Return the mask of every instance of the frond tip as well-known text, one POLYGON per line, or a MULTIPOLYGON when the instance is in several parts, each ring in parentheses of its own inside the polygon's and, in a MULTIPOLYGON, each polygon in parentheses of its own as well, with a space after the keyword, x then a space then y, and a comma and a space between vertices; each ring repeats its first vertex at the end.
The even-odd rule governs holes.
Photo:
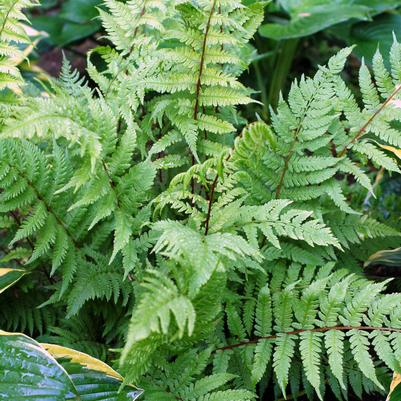
POLYGON ((15 90, 19 88, 24 82, 19 71, 18 66, 25 58, 22 48, 31 43, 23 23, 29 22, 23 12, 23 9, 32 7, 38 4, 37 0, 4 0, 0 6, 0 90, 7 88, 15 90))

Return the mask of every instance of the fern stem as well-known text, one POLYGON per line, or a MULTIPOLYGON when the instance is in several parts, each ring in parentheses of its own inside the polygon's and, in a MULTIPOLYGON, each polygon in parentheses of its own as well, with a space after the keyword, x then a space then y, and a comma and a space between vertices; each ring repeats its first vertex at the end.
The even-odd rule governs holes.
POLYGON ((288 170, 289 163, 294 151, 294 148, 298 140, 297 138, 300 130, 301 128, 301 124, 300 124, 295 135, 295 138, 291 145, 289 152, 285 159, 283 168, 278 185, 276 189, 275 198, 279 200, 280 196, 285 176, 288 170))
MULTIPOLYGON (((215 10, 217 0, 213 0, 213 2, 207 23, 203 40, 201 56, 200 61, 199 71, 196 83, 195 100, 193 117, 196 122, 198 119, 199 107, 200 99, 200 95, 202 84, 202 77, 204 69, 206 52, 207 40, 211 25, 211 20, 215 10)), ((191 184, 191 189, 193 196, 195 193, 195 182, 192 177, 191 184)), ((192 167, 196 161, 194 155, 192 155, 192 167)))
MULTIPOLYGON (((207 235, 208 234, 210 221, 213 203, 215 191, 216 186, 217 186, 219 176, 216 172, 216 176, 211 186, 211 188, 208 203, 208 209, 207 216, 205 222, 205 235, 207 235)), ((233 153, 229 153, 225 160, 227 162, 229 161, 233 153)))
POLYGON ((0 29, 0 38, 1 36, 2 35, 5 28, 5 26, 8 20, 8 18, 11 12, 16 5, 18 1, 19 0, 14 0, 14 1, 9 8, 6 13, 4 17, 4 19, 2 25, 0 29))
MULTIPOLYGON (((297 335, 305 332, 318 333, 323 333, 331 331, 349 331, 353 330, 364 331, 371 331, 394 332, 401 333, 401 329, 384 327, 364 326, 336 326, 332 327, 324 327, 313 329, 301 329, 289 332, 279 334, 284 335, 297 335)), ((215 349, 215 352, 220 351, 230 350, 236 348, 244 346, 256 344, 262 340, 274 340, 278 338, 278 334, 275 335, 258 337, 256 337, 251 339, 247 341, 244 341, 215 349)))
POLYGON ((120 210, 121 208, 121 204, 116 191, 115 184, 111 176, 107 166, 104 160, 102 160, 102 165, 105 172, 108 178, 109 183, 111 191, 113 193, 117 203, 117 206, 120 210))
POLYGON ((342 150, 339 154, 338 157, 343 157, 346 153, 349 147, 350 146, 359 140, 360 138, 366 131, 369 126, 374 120, 388 105, 401 90, 401 85, 398 85, 392 93, 386 100, 372 115, 364 125, 360 128, 356 134, 350 141, 342 150))
MULTIPOLYGON (((115 75, 111 80, 105 92, 105 96, 107 96, 112 86, 120 74, 128 65, 128 63, 124 63, 126 64, 122 65, 115 75)), ((144 0, 144 4, 140 13, 138 20, 144 16, 146 11, 147 0, 144 0)), ((127 56, 128 60, 134 49, 135 43, 132 43, 132 44, 128 52, 127 56)), ((137 25, 134 31, 132 40, 134 41, 139 30, 139 25, 137 25)))
POLYGON ((61 227, 63 227, 63 228, 68 236, 71 240, 76 248, 79 249, 79 246, 71 232, 69 230, 66 223, 65 223, 51 207, 34 185, 18 168, 10 163, 9 165, 16 170, 21 177, 26 180, 27 183, 31 189, 32 189, 36 196, 39 201, 43 202, 44 205, 49 214, 53 215, 53 216, 61 227))
MULTIPOLYGON (((46 270, 45 266, 41 266, 40 269, 45 276, 51 286, 52 285, 56 282, 55 281, 46 270)), ((22 225, 21 221, 17 214, 13 211, 11 211, 10 214, 19 227, 20 226, 22 225)), ((30 237, 26 238, 27 242, 30 247, 32 251, 36 248, 35 247, 31 239, 29 238, 30 237)), ((25 264, 20 261, 19 259, 15 259, 16 263, 21 267, 25 267, 25 264)), ((6 254, 7 254, 7 250, 2 248, 1 250, 6 254)))
POLYGON ((284 88, 295 56, 298 48, 299 39, 291 39, 282 41, 278 44, 277 55, 274 66, 273 73, 271 77, 271 81, 267 104, 274 108, 277 106, 280 94, 280 93, 284 88))
POLYGON ((312 102, 314 99, 314 94, 311 99, 308 102, 308 103, 305 108, 304 115, 303 115, 297 128, 294 135, 294 139, 292 143, 291 144, 289 151, 284 161, 284 166, 282 171, 280 177, 278 185, 276 189, 275 198, 278 199, 280 198, 282 188, 284 181, 284 179, 288 170, 289 163, 293 155, 295 146, 297 143, 299 134, 303 126, 304 120, 306 117, 309 106, 312 102))
POLYGON ((217 0, 213 0, 212 8, 211 9, 205 30, 202 47, 201 57, 200 61, 199 72, 196 84, 195 102, 194 109, 194 120, 198 120, 198 116, 200 99, 200 95, 202 83, 202 77, 204 69, 206 52, 207 41, 211 25, 211 20, 215 11, 216 5, 217 0))
POLYGON ((212 206, 214 198, 215 189, 218 181, 218 176, 216 173, 216 176, 212 184, 209 197, 208 208, 207 216, 205 222, 205 235, 207 235, 209 230, 210 219, 212 210, 212 206))

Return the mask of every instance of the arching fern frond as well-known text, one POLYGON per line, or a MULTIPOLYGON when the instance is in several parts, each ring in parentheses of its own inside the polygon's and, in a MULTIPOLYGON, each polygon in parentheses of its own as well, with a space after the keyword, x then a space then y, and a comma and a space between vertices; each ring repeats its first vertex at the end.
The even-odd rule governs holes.
POLYGON ((24 82, 19 71, 18 66, 25 57, 20 47, 29 44, 30 40, 27 34, 23 24, 29 22, 23 12, 23 9, 32 7, 38 4, 37 0, 4 0, 0 6, 0 90, 7 88, 15 90, 21 86, 24 82))
MULTIPOLYGON (((290 379, 290 368, 295 358, 301 358, 301 365, 296 369, 302 369, 308 381, 322 400, 326 374, 328 386, 339 386, 345 389, 349 386, 348 377, 353 374, 353 367, 345 354, 345 350, 349 350, 357 367, 369 381, 379 388, 383 387, 377 377, 375 363, 368 350, 371 346, 375 351, 375 357, 382 360, 391 369, 399 369, 395 362, 396 354, 392 346, 393 339, 401 337, 397 305, 400 301, 400 294, 380 295, 387 283, 369 283, 359 280, 354 276, 342 276, 320 274, 314 279, 308 278, 307 270, 302 271, 294 265, 286 273, 290 285, 282 274, 273 270, 271 281, 262 287, 256 286, 254 290, 258 301, 252 305, 255 313, 241 312, 241 302, 235 300, 231 308, 227 308, 227 320, 233 319, 233 313, 245 322, 251 316, 256 336, 250 341, 233 334, 240 342, 236 343, 232 339, 217 352, 234 351, 234 355, 243 352, 242 348, 251 348, 253 356, 247 360, 247 374, 253 377, 254 382, 260 380, 268 366, 271 358, 273 362, 273 371, 284 394, 290 379), (321 359, 328 357, 329 371, 325 372, 321 370, 321 359), (273 284, 281 276, 282 282, 277 286, 273 284)), ((265 280, 260 278, 257 282, 261 283, 265 280)))

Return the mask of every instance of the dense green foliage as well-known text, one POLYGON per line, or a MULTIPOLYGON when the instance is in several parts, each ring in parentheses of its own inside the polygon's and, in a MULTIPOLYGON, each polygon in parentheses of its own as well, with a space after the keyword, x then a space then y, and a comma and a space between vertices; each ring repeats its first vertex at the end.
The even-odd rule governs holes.
MULTIPOLYGON (((241 116, 240 107, 255 102, 252 92, 237 79, 251 62, 250 40, 263 20, 265 2, 244 5, 240 0, 131 0, 126 3, 108 0, 99 14, 111 45, 97 48, 89 56, 87 72, 92 81, 86 83, 65 61, 61 77, 44 84, 40 95, 22 83, 14 61, 19 49, 13 45, 20 30, 21 8, 32 4, 13 0, 0 9, 1 94, 0 111, 0 215, 2 266, 16 269, 19 282, 1 294, 0 324, 3 329, 24 331, 44 341, 71 347, 109 361, 117 360, 127 382, 144 388, 143 400, 240 401, 291 393, 295 398, 302 389, 310 397, 324 398, 329 391, 340 400, 352 391, 361 399, 365 392, 383 391, 392 371, 398 371, 401 358, 401 294, 385 292, 389 281, 371 282, 362 273, 362 264, 373 251, 371 239, 379 239, 381 247, 399 245, 399 226, 382 222, 363 210, 365 194, 374 191, 372 180, 378 167, 399 175, 398 163, 378 145, 401 146, 401 44, 394 38, 388 70, 378 50, 371 70, 363 63, 359 73, 360 100, 340 75, 352 48, 344 48, 311 78, 303 76, 293 84, 286 101, 281 95, 276 109, 270 111, 271 121, 248 122, 241 116), (91 62, 95 54, 104 60, 101 68, 91 62)), ((17 279, 4 269, 4 289, 17 279)))

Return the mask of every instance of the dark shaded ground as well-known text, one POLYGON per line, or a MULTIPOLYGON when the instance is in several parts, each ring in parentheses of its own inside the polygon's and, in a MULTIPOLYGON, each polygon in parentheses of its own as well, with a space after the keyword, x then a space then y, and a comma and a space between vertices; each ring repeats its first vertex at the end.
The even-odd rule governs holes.
POLYGON ((63 58, 63 53, 70 62, 73 68, 78 70, 83 75, 85 74, 86 64, 86 55, 88 51, 96 47, 99 44, 91 38, 88 38, 83 41, 63 49, 58 47, 49 48, 46 50, 39 53, 38 66, 50 75, 57 78, 60 72, 63 58))

